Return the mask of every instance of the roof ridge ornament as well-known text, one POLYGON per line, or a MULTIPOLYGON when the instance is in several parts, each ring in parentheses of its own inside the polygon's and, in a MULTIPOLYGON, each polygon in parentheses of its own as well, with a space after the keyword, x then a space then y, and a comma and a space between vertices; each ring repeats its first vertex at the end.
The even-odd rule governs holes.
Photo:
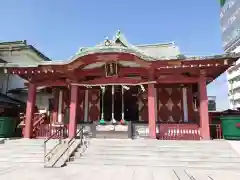
POLYGON ((104 43, 105 46, 110 46, 111 44, 111 43, 108 37, 106 37, 104 43))
POLYGON ((119 38, 121 34, 121 31, 119 29, 116 34, 116 38, 119 38))

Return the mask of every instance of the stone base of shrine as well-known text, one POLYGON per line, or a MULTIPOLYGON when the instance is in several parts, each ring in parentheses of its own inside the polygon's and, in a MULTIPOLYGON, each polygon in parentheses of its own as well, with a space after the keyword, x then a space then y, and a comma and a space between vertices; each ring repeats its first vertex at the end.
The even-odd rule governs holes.
MULTIPOLYGON (((199 125, 195 124, 173 124, 157 123, 156 126, 156 138, 160 140, 200 140, 200 130, 199 125)), ((132 135, 134 139, 141 138, 149 138, 149 128, 147 123, 133 123, 132 125, 133 133, 132 135)))
MULTIPOLYGON (((149 126, 147 122, 128 122, 128 124, 126 125, 114 125, 110 124, 102 125, 93 123, 91 124, 85 124, 85 132, 91 136, 93 138, 102 138, 109 139, 107 138, 126 139, 126 138, 133 139, 148 139, 149 137, 149 126)), ((160 140, 200 140, 200 130, 199 125, 195 124, 167 124, 157 123, 156 126, 156 138, 160 140)))
MULTIPOLYGON (((95 123, 90 123, 86 122, 77 125, 77 131, 82 127, 84 127, 84 135, 93 138, 103 138, 108 139, 112 138, 123 139, 129 138, 130 139, 149 139, 149 126, 147 122, 133 122, 129 121, 127 125, 115 124, 117 125, 109 124, 102 125, 95 123)), ((200 128, 198 124, 185 124, 187 123, 181 124, 174 124, 156 123, 156 139, 163 140, 201 140, 200 132, 200 128)), ((35 135, 37 136, 34 138, 46 138, 51 136, 55 134, 56 138, 60 136, 69 137, 69 125, 65 125, 61 132, 59 131, 59 127, 48 124, 43 124, 39 126, 39 131, 35 135), (57 130, 60 133, 56 134, 57 130)), ((220 125, 209 124, 212 131, 210 133, 212 139, 222 139, 222 134, 220 125)))
POLYGON ((126 125, 116 124, 94 124, 96 123, 91 124, 91 132, 92 138, 96 138, 113 139, 111 138, 118 139, 123 139, 132 138, 132 130, 131 132, 132 127, 131 122, 130 123, 126 125))

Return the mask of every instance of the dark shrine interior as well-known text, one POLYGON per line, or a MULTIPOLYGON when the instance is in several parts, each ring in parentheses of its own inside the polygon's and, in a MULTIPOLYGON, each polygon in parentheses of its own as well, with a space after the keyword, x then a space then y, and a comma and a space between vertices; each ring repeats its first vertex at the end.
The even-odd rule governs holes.
MULTIPOLYGON (((123 99, 124 103, 124 120, 131 121, 138 121, 139 117, 138 106, 138 87, 134 86, 130 86, 132 87, 127 87, 130 89, 124 89, 124 94, 123 99)), ((101 112, 103 108, 104 114, 104 120, 107 121, 111 121, 112 119, 112 86, 106 86, 104 95, 103 100, 104 101, 102 104, 102 92, 101 95, 101 102, 100 104, 101 108, 101 112)), ((120 121, 122 118, 122 86, 118 85, 114 86, 114 117, 116 121, 120 121)))

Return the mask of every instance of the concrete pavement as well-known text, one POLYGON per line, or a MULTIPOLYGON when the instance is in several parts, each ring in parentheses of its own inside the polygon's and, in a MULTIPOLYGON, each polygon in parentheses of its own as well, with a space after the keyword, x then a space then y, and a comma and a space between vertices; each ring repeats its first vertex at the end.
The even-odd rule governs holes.
POLYGON ((240 141, 228 141, 228 142, 235 151, 240 155, 240 141))
POLYGON ((240 172, 235 171, 223 170, 209 170, 195 169, 158 168, 152 167, 114 166, 105 166, 83 165, 72 165, 61 168, 50 169, 46 168, 45 169, 39 165, 33 165, 29 166, 27 165, 15 167, 8 166, 2 167, 0 164, 0 180, 16 180, 14 179, 22 180, 41 180, 45 179, 54 180, 64 180, 68 179, 75 180, 94 180, 98 179, 105 180, 193 180, 191 179, 198 180, 236 180, 240 179, 240 172))

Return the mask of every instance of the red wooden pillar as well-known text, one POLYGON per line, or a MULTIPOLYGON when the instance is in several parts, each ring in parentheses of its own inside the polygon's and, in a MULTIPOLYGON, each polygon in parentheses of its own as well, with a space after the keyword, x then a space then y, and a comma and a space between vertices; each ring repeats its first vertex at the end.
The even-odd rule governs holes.
POLYGON ((156 104, 156 87, 155 89, 154 84, 149 84, 148 87, 148 116, 149 132, 149 137, 152 138, 156 138, 156 107, 157 109, 156 104))
POLYGON ((201 135, 202 139, 206 140, 210 139, 209 119, 208 106, 207 88, 205 73, 201 72, 199 79, 198 88, 199 88, 199 92, 200 110, 199 109, 200 117, 200 121, 201 135))
POLYGON ((53 100, 53 119, 52 119, 55 124, 58 120, 58 110, 59 96, 59 89, 55 89, 53 93, 53 97, 54 95, 53 100))
POLYGON ((78 97, 78 86, 74 85, 72 87, 71 85, 70 100, 70 107, 69 124, 69 138, 73 138, 76 134, 76 129, 77 123, 76 118, 77 120, 77 113, 78 97))
POLYGON ((36 93, 36 86, 34 84, 30 83, 29 82, 28 95, 26 110, 26 116, 25 123, 24 134, 24 138, 30 138, 32 137, 33 129, 33 117, 35 109, 36 93))

